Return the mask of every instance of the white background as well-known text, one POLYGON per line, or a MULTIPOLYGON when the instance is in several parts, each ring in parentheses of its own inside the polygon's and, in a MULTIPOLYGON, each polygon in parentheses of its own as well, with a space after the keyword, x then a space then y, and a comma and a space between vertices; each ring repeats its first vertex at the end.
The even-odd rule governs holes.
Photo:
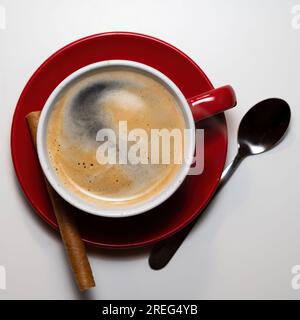
POLYGON ((300 162, 299 141, 300 97, 299 79, 300 73, 300 30, 292 27, 292 8, 300 2, 285 0, 228 0, 183 0, 177 1, 105 0, 0 0, 6 11, 6 29, 0 31, 0 195, 1 199, 0 228, 0 265, 5 266, 7 274, 7 290, 0 290, 0 299, 169 299, 229 299, 300 298, 300 290, 293 290, 291 268, 300 262, 300 190, 299 171, 300 162), (98 286, 85 295, 79 294, 74 285, 59 237, 43 222, 37 219, 20 192, 11 162, 9 141, 11 121, 17 100, 26 82, 39 65, 51 54, 64 45, 81 37, 96 33, 115 30, 134 31, 153 35, 173 44, 185 52, 200 65, 215 86, 231 83, 237 91, 238 107, 226 113, 229 131, 228 162, 236 151, 236 134, 239 122, 246 111, 259 100, 276 96, 287 100, 292 110, 292 121, 290 130, 284 141, 276 148, 265 154, 246 159, 239 169, 211 206, 208 214, 196 227, 167 267, 160 271, 152 271, 147 264, 149 248, 125 252, 113 252, 98 250, 89 250, 89 257, 98 286))

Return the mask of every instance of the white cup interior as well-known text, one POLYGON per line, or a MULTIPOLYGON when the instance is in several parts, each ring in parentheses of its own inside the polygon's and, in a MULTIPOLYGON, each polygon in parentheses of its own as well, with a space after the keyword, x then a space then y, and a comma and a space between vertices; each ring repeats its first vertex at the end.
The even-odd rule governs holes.
POLYGON ((195 145, 195 126, 192 114, 189 106, 184 96, 177 86, 167 77, 156 69, 146 65, 132 61, 122 60, 109 60, 88 65, 76 71, 62 81, 55 89, 46 101, 40 117, 37 134, 37 148, 39 160, 43 171, 49 182, 59 195, 72 205, 85 212, 99 216, 110 217, 126 217, 136 215, 147 211, 157 206, 165 201, 176 191, 183 181, 188 173, 193 158, 195 145), (89 203, 80 198, 72 192, 65 188, 55 173, 50 161, 48 154, 46 141, 47 131, 47 126, 52 109, 62 91, 80 76, 93 72, 103 68, 112 67, 128 67, 142 71, 154 77, 162 83, 170 91, 177 101, 182 111, 187 129, 188 129, 188 137, 184 146, 186 158, 176 175, 168 185, 158 194, 152 198, 144 202, 123 208, 105 207, 100 207, 89 203))

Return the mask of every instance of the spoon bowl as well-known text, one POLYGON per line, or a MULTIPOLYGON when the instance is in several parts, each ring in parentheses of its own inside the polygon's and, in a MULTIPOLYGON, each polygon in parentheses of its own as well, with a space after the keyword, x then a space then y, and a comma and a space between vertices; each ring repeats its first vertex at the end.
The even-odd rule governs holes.
POLYGON ((257 154, 267 151, 274 147, 283 137, 289 125, 291 114, 290 107, 284 100, 276 98, 270 98, 258 103, 249 110, 243 118, 240 124, 238 132, 238 142, 239 154, 245 156, 257 154))

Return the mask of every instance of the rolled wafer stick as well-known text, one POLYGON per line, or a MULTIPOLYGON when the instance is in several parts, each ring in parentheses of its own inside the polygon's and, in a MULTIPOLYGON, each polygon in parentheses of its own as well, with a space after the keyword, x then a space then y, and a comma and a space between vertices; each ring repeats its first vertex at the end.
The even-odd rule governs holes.
MULTIPOLYGON (((95 286, 95 284, 92 272, 86 253, 85 247, 77 228, 71 213, 69 212, 68 207, 65 202, 56 192, 44 176, 46 185, 56 217, 61 235, 70 264, 78 286, 81 291, 84 291, 95 286)), ((33 143, 36 149, 36 139, 37 129, 40 113, 41 112, 31 112, 26 117, 30 130, 33 143)))

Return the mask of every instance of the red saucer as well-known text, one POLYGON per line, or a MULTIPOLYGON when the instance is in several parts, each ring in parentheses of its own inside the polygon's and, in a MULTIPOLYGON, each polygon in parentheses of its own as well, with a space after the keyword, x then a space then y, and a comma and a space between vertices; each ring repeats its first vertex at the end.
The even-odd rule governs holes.
MULTIPOLYGON (((177 84, 186 97, 191 97, 213 88, 206 76, 192 60, 176 48, 160 40, 142 34, 119 32, 114 32, 95 35, 81 39, 66 46, 54 54, 43 63, 33 75, 25 87, 18 102, 14 115, 11 132, 11 143, 12 157, 17 177, 26 197, 36 211, 48 224, 57 229, 57 223, 47 194, 37 156, 32 144, 25 118, 29 112, 41 110, 49 95, 62 80, 76 70, 84 66, 98 61, 114 59, 124 59, 136 61, 149 65, 161 71, 177 84)), ((201 122, 197 127, 205 129, 205 157, 204 172, 198 176, 188 176, 178 191, 163 204, 149 212, 133 217, 116 219, 96 217, 74 209, 74 213, 83 238, 86 243, 108 248, 125 248, 149 245, 169 236, 178 231, 194 219, 210 199, 216 187, 225 163, 227 148, 227 129, 224 113, 201 122)))

